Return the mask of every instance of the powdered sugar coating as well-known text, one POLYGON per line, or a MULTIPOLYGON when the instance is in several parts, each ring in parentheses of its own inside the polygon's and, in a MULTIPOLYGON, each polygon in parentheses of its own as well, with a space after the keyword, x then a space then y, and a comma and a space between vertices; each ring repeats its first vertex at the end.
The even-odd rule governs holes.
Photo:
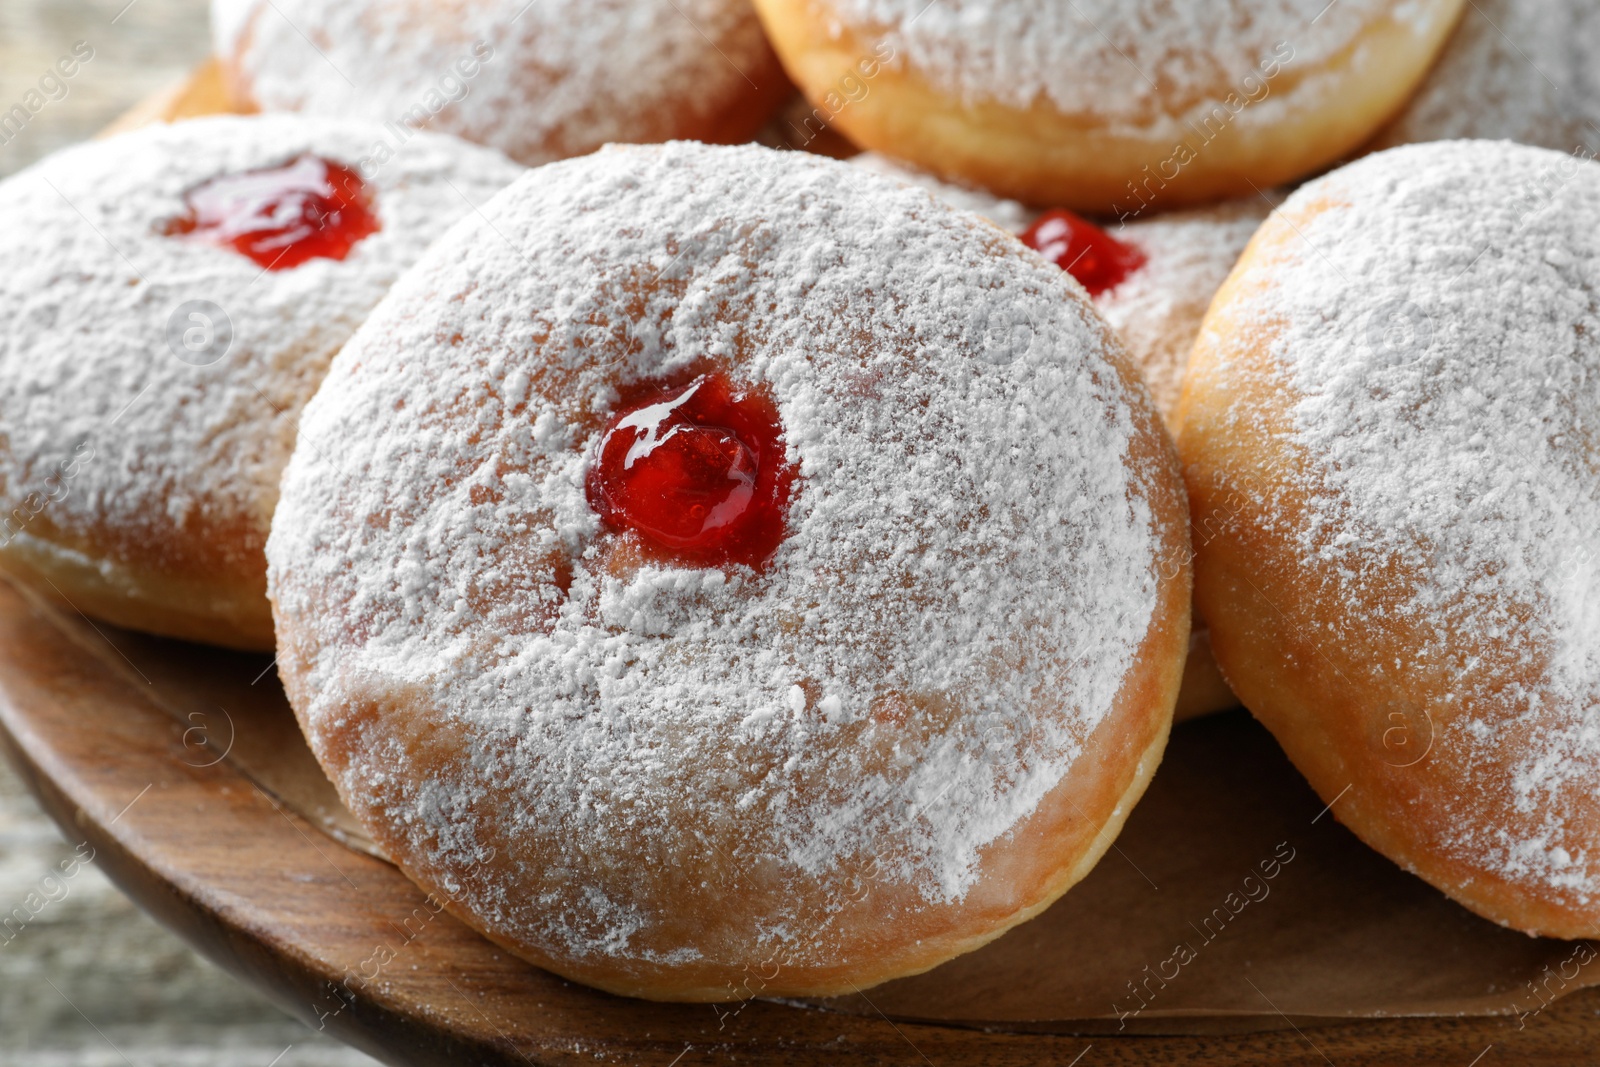
MULTIPOLYGON (((896 62, 926 78, 935 88, 971 102, 991 101, 1023 109, 1045 103, 1068 115, 1116 129, 1169 129, 1178 137, 1192 136, 1182 121, 1203 116, 1230 94, 1251 95, 1243 81, 1275 58, 1291 74, 1316 69, 1358 45, 1363 34, 1379 19, 1392 19, 1425 43, 1439 14, 1411 0, 1211 0, 937 0, 826 0, 826 7, 839 20, 858 28, 859 35, 886 40, 896 50, 896 62)), ((1285 98, 1275 92, 1236 116, 1242 126, 1284 121, 1285 98)))
POLYGON ((1094 301, 1097 308, 1114 329, 1135 360, 1159 410, 1170 423, 1175 414, 1192 345, 1212 301, 1257 229, 1279 200, 1275 194, 1265 194, 1212 207, 1168 213, 1108 227, 1110 234, 1138 248, 1147 257, 1144 265, 1094 301))
MULTIPOLYGON (((1292 440, 1310 507, 1280 512, 1281 531, 1297 538, 1306 574, 1319 578, 1317 617, 1332 620, 1320 642, 1345 648, 1398 647, 1397 660, 1369 665, 1391 690, 1445 693, 1426 707, 1434 732, 1428 756, 1410 770, 1440 831, 1429 846, 1470 871, 1491 871, 1539 897, 1582 907, 1600 898, 1600 843, 1592 839, 1600 787, 1600 575, 1593 548, 1600 508, 1595 448, 1600 421, 1600 166, 1545 150, 1488 142, 1447 142, 1383 152, 1302 188, 1283 212, 1304 220, 1259 298, 1254 318, 1272 338, 1272 356, 1292 400, 1292 440)), ((1248 435, 1260 412, 1237 412, 1238 432, 1248 435)), ((1419 709, 1401 705, 1397 712, 1422 723, 1419 709)))
MULTIPOLYGON (((317 258, 291 270, 268 272, 240 253, 162 235, 165 224, 186 214, 184 192, 212 178, 278 165, 306 152, 354 167, 380 132, 371 126, 306 119, 227 117, 153 127, 57 154, 0 184, 0 261, 9 266, 0 272, 0 500, 8 517, 31 494, 55 488, 62 463, 83 454, 63 494, 41 513, 71 547, 114 566, 185 568, 184 544, 210 528, 243 554, 233 568, 263 574, 262 548, 300 411, 334 354, 397 277, 454 220, 510 182, 522 169, 486 149, 431 135, 417 138, 400 157, 367 178, 381 230, 358 243, 343 262, 317 258), (178 309, 189 301, 210 301, 225 315, 232 343, 180 359, 173 338, 200 325, 178 309)), ((32 537, 34 523, 4 533, 32 537)))
POLYGON ((975 214, 1014 234, 1020 234, 1036 218, 1037 212, 1015 200, 1000 197, 983 190, 954 184, 876 152, 865 152, 849 158, 852 165, 926 190, 952 207, 975 214))
MULTIPOLYGON (((1215 206, 1138 218, 1106 227, 1113 236, 1140 249, 1147 262, 1114 288, 1095 297, 1095 306, 1112 326, 1138 366, 1160 411, 1170 421, 1175 413, 1192 344, 1212 300, 1261 223, 1282 198, 1276 191, 1215 206)), ((923 188, 950 205, 978 215, 1015 234, 1023 233, 1039 213, 1015 201, 950 183, 875 153, 864 153, 849 160, 852 164, 923 188)))
POLYGON ((768 81, 781 82, 757 19, 746 0, 464 0, 442 7, 431 0, 212 0, 217 53, 235 62, 255 103, 265 111, 290 110, 425 127, 496 147, 522 162, 534 164, 586 153, 606 143, 658 140, 697 129, 744 94, 769 90, 768 81))
POLYGON ((1473 0, 1436 67, 1402 115, 1379 138, 1379 147, 1458 138, 1503 139, 1565 151, 1586 147, 1591 155, 1600 150, 1600 7, 1590 0, 1473 0))
POLYGON ((962 898, 984 853, 1063 779, 1121 687, 1156 606, 1158 537, 1148 500, 1151 472, 1128 461, 1139 399, 1120 384, 1107 333, 1065 276, 998 233, 914 190, 832 161, 760 149, 677 145, 613 150, 537 170, 441 243, 394 291, 338 359, 302 430, 340 448, 296 452, 269 548, 272 585, 296 707, 317 752, 359 751, 338 783, 420 867, 461 879, 461 899, 487 930, 562 959, 590 956, 671 963, 761 942, 817 964, 833 914, 804 911, 803 901, 844 899, 860 877, 929 905, 962 898), (773 393, 799 475, 788 536, 766 574, 618 560, 583 497, 584 476, 618 383, 667 374, 708 357, 773 393), (367 723, 356 710, 392 692, 433 710, 463 753, 443 783, 406 780, 384 719, 367 723), (709 911, 731 930, 703 932, 704 948, 664 940, 661 928, 729 887, 679 873, 703 862, 753 881, 709 911), (490 884, 472 880, 496 832, 543 857, 490 884), (1015 325, 1031 329, 1018 349, 988 345, 1015 325), (570 585, 563 590, 551 558, 570 561, 570 585), (472 812, 508 817, 498 831, 472 812))

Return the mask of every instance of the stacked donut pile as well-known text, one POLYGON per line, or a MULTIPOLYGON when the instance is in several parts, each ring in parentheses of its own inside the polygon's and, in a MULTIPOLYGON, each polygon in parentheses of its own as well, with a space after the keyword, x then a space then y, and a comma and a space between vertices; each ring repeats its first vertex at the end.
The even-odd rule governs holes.
POLYGON ((1244 702, 1356 834, 1479 914, 1533 935, 1600 936, 1600 402, 1600 18, 1584 0, 1261 0, 540 0, 217 1, 216 42, 232 114, 149 128, 64 152, 0 184, 0 567, 94 618, 185 640, 277 652, 279 673, 310 745, 350 808, 405 872, 483 934, 538 965, 609 991, 679 1001, 766 995, 836 994, 931 968, 1038 914, 1093 868, 1158 768, 1174 714, 1244 702))

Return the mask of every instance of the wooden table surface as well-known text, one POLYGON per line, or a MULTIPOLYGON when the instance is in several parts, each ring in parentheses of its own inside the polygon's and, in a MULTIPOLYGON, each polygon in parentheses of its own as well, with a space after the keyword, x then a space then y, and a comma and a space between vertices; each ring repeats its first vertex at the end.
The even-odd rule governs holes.
MULTIPOLYGON (((40 891, 56 899, 10 940, 0 932, 0 1067, 362 1067, 375 1061, 302 1026, 199 956, 131 904, 90 864, 65 883, 45 882, 45 877, 73 856, 73 846, 41 812, 8 767, 0 761, 0 918, 40 891)), ((89 137, 134 104, 186 75, 208 52, 206 0, 29 0, 0 0, 0 114, 21 103, 56 61, 81 40, 94 49, 94 57, 31 117, 26 127, 0 145, 0 175, 8 174, 61 147, 89 137)))

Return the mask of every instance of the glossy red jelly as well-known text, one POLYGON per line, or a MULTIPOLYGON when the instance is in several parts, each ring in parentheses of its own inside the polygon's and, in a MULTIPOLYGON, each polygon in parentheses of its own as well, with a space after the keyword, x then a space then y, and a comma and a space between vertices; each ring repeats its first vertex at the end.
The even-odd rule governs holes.
POLYGON ((354 170, 308 154, 278 167, 219 177, 190 190, 186 195, 189 214, 168 224, 166 234, 234 250, 270 270, 287 270, 314 258, 343 260, 357 243, 380 229, 366 185, 354 170))
POLYGON ((1146 256, 1138 249, 1115 238, 1090 222, 1064 209, 1056 209, 1044 214, 1021 235, 1022 241, 1068 272, 1083 285, 1091 297, 1098 297, 1114 289, 1146 263, 1146 256))
POLYGON ((609 527, 634 532, 669 559, 696 565, 745 564, 759 568, 774 554, 783 539, 794 473, 784 454, 782 425, 774 402, 762 391, 736 389, 722 374, 710 372, 678 387, 658 385, 627 400, 609 424, 587 482, 588 501, 609 527))

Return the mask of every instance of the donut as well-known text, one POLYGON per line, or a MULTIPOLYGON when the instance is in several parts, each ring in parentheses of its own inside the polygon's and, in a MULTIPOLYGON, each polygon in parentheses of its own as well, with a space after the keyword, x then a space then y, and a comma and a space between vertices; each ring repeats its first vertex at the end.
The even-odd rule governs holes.
POLYGON ((407 874, 493 942, 564 977, 617 993, 681 1002, 844 992, 929 968, 1036 914, 1085 874, 1114 837, 1162 754, 1188 639, 1187 515, 1175 453, 1132 367, 1075 285, 1008 235, 921 192, 832 160, 760 147, 618 146, 537 170, 441 241, 393 290, 340 355, 306 414, 288 471, 267 551, 283 681, 311 747, 350 808, 407 874))
POLYGON ((420 128, 454 135, 499 149, 515 160, 532 165, 585 154, 609 142, 647 143, 679 138, 732 143, 751 139, 771 113, 794 93, 746 0, 464 0, 441 6, 429 0, 213 0, 213 37, 237 107, 245 110, 296 111, 384 123, 396 151, 420 128))
POLYGON ((1564 151, 1583 150, 1591 159, 1600 148, 1600 9, 1590 0, 1473 0, 1437 65, 1406 109, 1375 141, 1378 149, 1412 143, 1465 138, 1502 139, 1564 151))
POLYGON ((435 135, 420 135, 382 166, 368 166, 377 126, 291 117, 219 117, 150 128, 63 151, 0 184, 0 417, 0 568, 91 616, 125 627, 243 649, 274 647, 264 550, 279 477, 294 443, 297 420, 333 356, 398 276, 455 220, 511 182, 522 170, 492 151, 435 135))
POLYGON ((1529 934, 1574 938, 1600 935, 1600 740, 1592 714, 1600 689, 1600 576, 1592 546, 1600 508, 1600 164, 1548 150, 1494 141, 1414 145, 1376 154, 1303 187, 1263 226, 1213 305, 1193 353, 1179 414, 1179 444, 1194 514, 1214 519, 1215 536, 1196 539, 1196 601, 1225 677, 1341 820, 1372 847, 1482 916, 1529 934))
POLYGON ((1243 197, 1312 173, 1364 144, 1405 105, 1458 20, 1464 0, 1339 0, 1203 0, 1179 5, 1168 0, 939 0, 754 0, 770 37, 792 80, 856 144, 1013 199, 1108 216, 1243 197))

